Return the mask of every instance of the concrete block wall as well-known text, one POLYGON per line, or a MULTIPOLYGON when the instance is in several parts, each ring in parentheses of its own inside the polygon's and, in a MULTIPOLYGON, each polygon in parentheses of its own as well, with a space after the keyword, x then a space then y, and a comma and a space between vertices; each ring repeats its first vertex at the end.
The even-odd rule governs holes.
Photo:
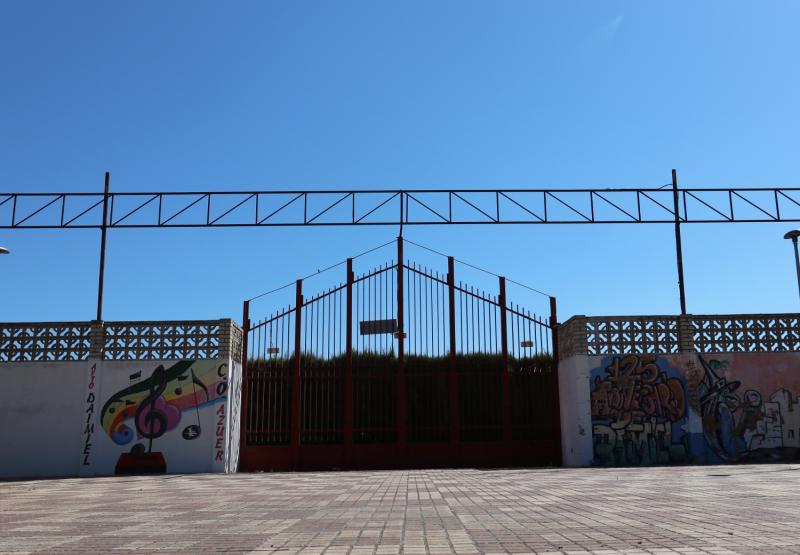
POLYGON ((173 322, 0 324, 0 442, 6 454, 0 458, 0 477, 7 478, 106 475, 154 470, 146 465, 156 460, 167 473, 206 472, 232 472, 238 468, 239 432, 242 380, 241 359, 241 330, 229 320, 198 322, 173 322))
POLYGON ((563 461, 566 466, 617 466, 675 464, 710 464, 743 462, 800 461, 800 317, 796 315, 736 315, 707 317, 578 317, 565 323, 559 338, 562 346, 559 368, 563 461))

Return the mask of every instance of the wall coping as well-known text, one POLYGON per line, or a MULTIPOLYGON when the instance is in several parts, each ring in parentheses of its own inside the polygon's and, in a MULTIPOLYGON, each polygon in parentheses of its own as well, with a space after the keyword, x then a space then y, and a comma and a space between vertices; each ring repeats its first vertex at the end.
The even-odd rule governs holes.
POLYGON ((241 358, 242 328, 231 319, 213 320, 177 320, 32 322, 0 323, 0 362, 69 361, 94 360, 148 360, 232 358, 237 361, 241 358))
POLYGON ((800 351, 800 313, 778 313, 772 314, 690 315, 574 316, 558 327, 559 359, 577 355, 638 354, 650 353, 665 354, 679 353, 770 352, 800 351))

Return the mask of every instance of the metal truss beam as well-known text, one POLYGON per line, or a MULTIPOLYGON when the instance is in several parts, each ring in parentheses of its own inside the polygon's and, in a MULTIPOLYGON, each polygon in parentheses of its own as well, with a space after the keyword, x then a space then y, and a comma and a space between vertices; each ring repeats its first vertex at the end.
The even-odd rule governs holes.
MULTIPOLYGON (((107 228, 256 227, 289 226, 340 226, 482 224, 596 224, 675 223, 673 189, 569 189, 357 190, 198 192, 109 193, 107 228)), ((800 222, 800 188, 737 188, 733 189, 677 189, 679 223, 800 222)), ((104 193, 0 193, 0 229, 103 229, 104 193)))

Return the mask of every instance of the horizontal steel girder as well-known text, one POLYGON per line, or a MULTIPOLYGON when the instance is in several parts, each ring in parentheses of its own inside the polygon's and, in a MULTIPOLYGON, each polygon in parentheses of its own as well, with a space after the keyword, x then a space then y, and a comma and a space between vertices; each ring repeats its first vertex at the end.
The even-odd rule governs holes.
MULTIPOLYGON (((512 224, 675 223, 672 188, 655 189, 576 189, 352 190, 204 192, 109 193, 108 228, 325 226, 383 225, 512 224)), ((793 222, 800 222, 800 188, 738 188, 734 189, 678 189, 680 223, 793 222)), ((0 229, 102 229, 104 195, 100 193, 0 193, 0 229)))

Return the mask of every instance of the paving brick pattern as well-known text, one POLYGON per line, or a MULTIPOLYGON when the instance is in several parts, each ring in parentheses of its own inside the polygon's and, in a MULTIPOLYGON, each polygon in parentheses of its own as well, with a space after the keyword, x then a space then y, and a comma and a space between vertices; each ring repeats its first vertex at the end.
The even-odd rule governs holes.
POLYGON ((128 477, 0 482, 0 553, 290 553, 367 554, 418 553, 714 553, 800 553, 800 465, 745 466, 626 469, 442 470, 128 477))

